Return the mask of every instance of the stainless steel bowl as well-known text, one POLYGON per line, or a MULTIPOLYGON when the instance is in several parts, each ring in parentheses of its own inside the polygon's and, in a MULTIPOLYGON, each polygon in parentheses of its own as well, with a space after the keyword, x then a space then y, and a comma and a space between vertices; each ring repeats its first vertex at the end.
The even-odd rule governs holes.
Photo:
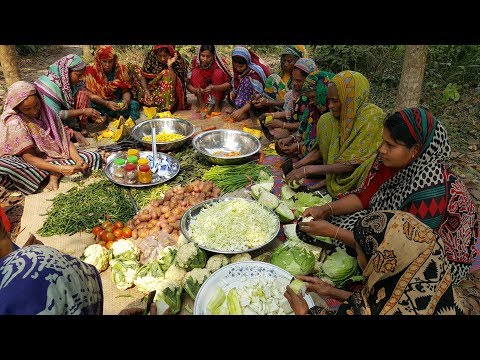
POLYGON ((184 135, 185 137, 181 139, 169 142, 156 142, 157 151, 168 152, 182 147, 194 133, 194 125, 186 120, 174 118, 161 118, 159 119, 146 120, 136 125, 132 130, 131 135, 137 140, 145 144, 151 149, 152 142, 141 140, 145 136, 151 135, 152 131, 152 125, 155 124, 156 134, 160 133, 163 131, 184 135))
POLYGON ((242 131, 223 129, 218 129, 201 133, 192 140, 192 144, 196 150, 206 157, 208 161, 214 164, 222 165, 239 164, 247 162, 251 160, 252 155, 256 154, 261 148, 260 140, 252 135, 242 131), (236 151, 241 154, 237 156, 221 156, 230 152, 236 151))
MULTIPOLYGON (((215 198, 206 200, 188 209, 181 218, 180 225, 180 229, 183 235, 191 242, 197 243, 200 248, 211 252, 227 254, 236 254, 254 251, 267 245, 273 241, 277 236, 280 229, 280 221, 277 214, 272 210, 264 206, 253 200, 241 198, 226 197, 224 198, 215 198), (271 229, 271 236, 262 244, 253 248, 234 250, 224 250, 211 248, 198 243, 195 238, 191 237, 190 230, 191 224, 195 221, 197 216, 203 209, 216 203, 227 201, 235 201, 238 200, 250 202, 263 208, 267 212, 273 215, 275 222, 271 229)), ((238 221, 245 223, 246 219, 238 219, 238 221)), ((251 228, 251 231, 255 232, 256 228, 251 228)), ((240 238, 238 242, 242 242, 240 238)), ((248 224, 251 227, 251 223, 248 224)))

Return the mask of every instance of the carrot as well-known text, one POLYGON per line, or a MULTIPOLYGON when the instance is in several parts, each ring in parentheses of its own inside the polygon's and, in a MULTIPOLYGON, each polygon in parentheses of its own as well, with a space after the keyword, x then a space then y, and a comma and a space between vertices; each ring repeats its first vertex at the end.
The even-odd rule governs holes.
POLYGON ((209 126, 207 127, 202 129, 202 132, 206 131, 215 130, 216 128, 216 126, 215 126, 211 125, 213 126, 209 126))

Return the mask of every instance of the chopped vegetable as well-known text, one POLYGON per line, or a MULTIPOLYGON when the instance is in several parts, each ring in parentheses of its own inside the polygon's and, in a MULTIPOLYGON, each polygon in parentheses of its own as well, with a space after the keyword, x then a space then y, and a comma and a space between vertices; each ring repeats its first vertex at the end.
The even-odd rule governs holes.
POLYGON ((258 202, 262 205, 263 205, 273 210, 279 205, 279 199, 273 194, 263 189, 260 189, 260 197, 258 198, 258 202))
POLYGON ((230 315, 242 315, 243 313, 242 308, 240 304, 240 300, 236 289, 232 288, 228 293, 227 298, 227 307, 230 315))
POLYGON ((297 294, 302 294, 300 295, 304 296, 306 292, 306 282, 303 281, 298 279, 294 279, 289 285, 292 290, 297 294))
POLYGON ((286 223, 290 222, 295 219, 295 215, 285 202, 281 201, 275 210, 275 211, 279 216, 279 218, 282 223, 286 223))

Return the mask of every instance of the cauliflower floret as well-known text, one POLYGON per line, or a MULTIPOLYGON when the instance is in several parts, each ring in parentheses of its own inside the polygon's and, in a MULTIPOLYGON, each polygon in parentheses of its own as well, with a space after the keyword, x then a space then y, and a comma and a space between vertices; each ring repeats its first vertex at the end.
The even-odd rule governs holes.
POLYGON ((156 259, 159 263, 162 270, 165 271, 169 268, 174 261, 177 252, 177 248, 173 246, 168 246, 164 248, 157 254, 158 255, 156 259))
POLYGON ((181 284, 186 274, 187 273, 185 269, 179 267, 174 264, 175 265, 171 265, 165 273, 165 279, 171 280, 179 284, 181 284))
POLYGON ((130 240, 121 239, 114 242, 110 250, 109 257, 110 261, 114 259, 131 260, 137 260, 140 254, 140 249, 130 240))
POLYGON ((112 268, 111 278, 113 283, 121 290, 125 290, 132 286, 139 266, 137 262, 133 260, 111 260, 110 264, 112 268))
POLYGON ((248 253, 242 253, 234 255, 230 258, 230 263, 240 262, 243 261, 247 261, 251 260, 251 255, 248 253))
POLYGON ((176 248, 179 248, 184 245, 188 243, 189 242, 187 238, 182 234, 181 233, 175 245, 176 248))
POLYGON ((182 289, 181 285, 173 281, 168 279, 163 279, 158 285, 154 299, 155 304, 156 302, 158 314, 163 314, 166 309, 169 308, 171 313, 175 314, 179 312, 181 308, 181 297, 182 289))
POLYGON ((207 269, 212 273, 216 271, 222 267, 226 265, 228 265, 229 261, 227 257, 225 255, 221 254, 217 254, 212 256, 207 260, 206 269, 207 269))
POLYGON ((164 280, 164 274, 161 268, 161 265, 156 261, 152 261, 147 263, 138 269, 134 282, 134 283, 138 288, 138 290, 142 292, 147 293, 156 289, 161 281, 164 280))
POLYGON ((179 248, 176 257, 176 262, 178 266, 183 268, 188 271, 194 268, 204 268, 206 263, 206 255, 205 251, 199 248, 197 244, 191 242, 186 244, 185 244, 179 248))
POLYGON ((193 300, 195 300, 197 294, 201 286, 206 279, 210 276, 210 272, 204 268, 203 269, 195 268, 186 274, 183 280, 183 285, 182 283, 184 289, 193 300))
POLYGON ((89 246, 84 250, 83 257, 83 261, 94 266, 100 272, 101 272, 107 269, 109 264, 108 257, 108 250, 100 245, 98 244, 94 244, 89 246))

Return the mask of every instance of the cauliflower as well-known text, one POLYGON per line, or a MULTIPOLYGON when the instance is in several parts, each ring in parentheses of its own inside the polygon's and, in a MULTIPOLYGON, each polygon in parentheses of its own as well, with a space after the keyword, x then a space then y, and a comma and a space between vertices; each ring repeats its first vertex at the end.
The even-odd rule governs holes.
POLYGON ((148 293, 156 289, 161 281, 164 280, 164 273, 161 268, 161 265, 156 261, 152 261, 145 264, 138 269, 135 278, 134 283, 138 288, 140 292, 148 293))
POLYGON ((169 268, 174 261, 177 251, 177 249, 173 246, 168 246, 164 248, 163 248, 160 253, 158 253, 157 257, 157 261, 158 261, 162 270, 165 271, 169 268))
POLYGON ((85 248, 82 258, 83 262, 93 265, 100 272, 101 272, 107 269, 109 264, 108 257, 109 253, 107 249, 98 244, 94 244, 85 248))
POLYGON ((251 260, 251 255, 248 253, 242 253, 234 255, 230 258, 230 263, 240 262, 243 261, 247 261, 251 260))
POLYGON ((165 273, 165 279, 168 279, 180 284, 181 284, 184 278, 186 273, 187 273, 185 269, 179 267, 174 264, 175 265, 171 265, 165 273))
POLYGON ((128 260, 132 260, 137 261, 140 254, 140 249, 130 240, 121 239, 116 241, 115 241, 110 249, 109 256, 109 260, 111 261, 115 259, 128 260))
POLYGON ((111 278, 113 283, 121 290, 125 290, 129 288, 133 285, 134 281, 138 268, 138 263, 133 260, 120 260, 111 260, 110 263, 112 270, 111 278))
POLYGON ((173 281, 168 279, 163 279, 158 285, 154 299, 155 304, 156 302, 158 314, 162 314, 168 307, 171 313, 175 314, 179 312, 181 308, 181 297, 182 289, 181 285, 173 281))
POLYGON ((197 244, 192 242, 185 244, 180 247, 177 252, 176 258, 176 262, 178 266, 187 270, 188 271, 194 268, 204 268, 206 264, 206 255, 205 251, 199 248, 197 244))
POLYGON ((227 257, 225 255, 221 254, 217 254, 212 256, 208 259, 208 260, 206 264, 206 269, 207 269, 212 273, 216 271, 222 267, 226 265, 228 265, 229 261, 227 257))
POLYGON ((187 238, 182 234, 180 234, 180 235, 175 245, 175 246, 177 249, 186 244, 189 242, 187 238))
POLYGON ((183 280, 183 287, 190 297, 194 300, 200 288, 204 281, 208 278, 210 274, 210 270, 204 269, 195 268, 188 272, 185 276, 183 280))

